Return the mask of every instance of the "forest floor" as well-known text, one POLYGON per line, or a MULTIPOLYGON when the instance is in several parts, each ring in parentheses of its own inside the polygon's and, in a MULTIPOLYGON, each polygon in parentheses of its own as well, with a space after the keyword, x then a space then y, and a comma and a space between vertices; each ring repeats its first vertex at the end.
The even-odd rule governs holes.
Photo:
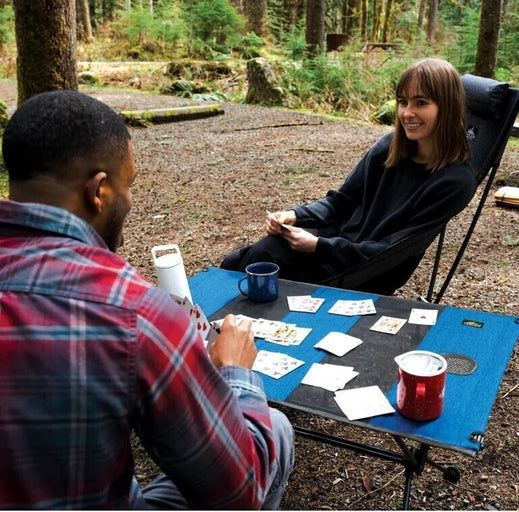
MULTIPOLYGON (((329 189, 338 187, 366 150, 391 128, 354 121, 331 119, 274 108, 224 103, 225 115, 203 119, 131 129, 136 152, 138 175, 133 191, 134 205, 125 228, 125 244, 120 252, 147 278, 156 283, 150 249, 158 244, 177 243, 181 246, 187 273, 191 275, 211 265, 217 266, 230 250, 256 240, 263 235, 265 210, 275 211, 322 197, 329 189)), ((519 510, 519 349, 517 345, 499 391, 485 435, 485 448, 474 457, 434 448, 431 454, 438 463, 456 466, 462 474, 458 484, 444 482, 439 471, 429 466, 413 482, 410 507, 419 510, 519 510)), ((295 467, 282 502, 283 509, 367 510, 400 508, 405 475, 401 466, 297 437, 295 467)), ((515 315, 519 313, 519 210, 496 207, 492 194, 519 166, 519 140, 509 142, 502 161, 500 175, 487 201, 467 252, 442 302, 449 305, 515 315)), ((118 110, 170 107, 191 102, 170 96, 144 94, 138 91, 107 88, 84 90, 118 110)), ((392 438, 307 414, 283 409, 294 423, 395 450, 392 438)), ((480 190, 470 206, 449 224, 440 276, 444 276, 447 263, 457 248, 473 212, 480 190)), ((431 248, 410 281, 396 295, 413 300, 425 293, 434 255, 431 248)), ((156 469, 143 452, 138 449, 136 457, 139 477, 144 483, 152 478, 156 469)), ((14 82, 0 82, 0 98, 14 106, 16 98, 14 82)))

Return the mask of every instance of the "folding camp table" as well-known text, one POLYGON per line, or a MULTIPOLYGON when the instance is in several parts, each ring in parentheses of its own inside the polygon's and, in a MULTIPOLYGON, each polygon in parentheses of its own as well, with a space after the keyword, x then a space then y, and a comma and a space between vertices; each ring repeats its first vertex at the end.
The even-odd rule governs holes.
POLYGON ((443 471, 445 479, 454 482, 459 479, 459 473, 454 467, 442 468, 428 456, 430 447, 439 447, 471 455, 476 454, 483 446, 485 429, 505 370, 519 335, 519 318, 504 315, 357 292, 290 281, 280 280, 278 300, 256 304, 239 293, 238 281, 244 274, 210 267, 189 279, 193 299, 210 319, 223 318, 227 313, 242 314, 255 318, 263 318, 293 323, 300 327, 311 327, 312 331, 299 346, 280 346, 258 339, 256 344, 258 349, 281 352, 304 361, 304 365, 277 380, 261 374, 269 401, 368 429, 391 434, 401 451, 391 451, 295 426, 296 434, 402 464, 405 468, 404 508, 408 508, 412 477, 421 473, 427 463, 443 471), (360 373, 344 389, 378 385, 396 410, 396 383, 397 367, 393 357, 414 349, 427 350, 444 355, 449 363, 443 412, 437 420, 422 422, 409 420, 396 413, 350 422, 335 402, 333 392, 300 383, 312 364, 317 362, 352 366, 360 373), (371 331, 370 327, 383 315, 407 319, 412 308, 433 309, 439 312, 434 326, 407 323, 394 335, 371 331), (363 340, 362 344, 341 358, 313 347, 330 331, 344 332, 363 340), (351 317, 331 314, 327 311, 338 300, 373 299, 377 314, 351 317), (285 298, 290 295, 310 295, 326 299, 316 313, 290 312, 285 298))

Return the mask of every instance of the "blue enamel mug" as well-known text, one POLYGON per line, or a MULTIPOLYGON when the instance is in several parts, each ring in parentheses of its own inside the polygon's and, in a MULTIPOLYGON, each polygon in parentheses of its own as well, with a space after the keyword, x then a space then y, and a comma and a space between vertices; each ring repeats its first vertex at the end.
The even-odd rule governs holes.
POLYGON ((268 262, 259 262, 250 264, 245 269, 246 274, 238 283, 239 291, 251 300, 257 302, 265 302, 275 300, 278 296, 278 281, 279 265, 268 262), (247 280, 247 288, 245 291, 242 287, 243 282, 247 280))

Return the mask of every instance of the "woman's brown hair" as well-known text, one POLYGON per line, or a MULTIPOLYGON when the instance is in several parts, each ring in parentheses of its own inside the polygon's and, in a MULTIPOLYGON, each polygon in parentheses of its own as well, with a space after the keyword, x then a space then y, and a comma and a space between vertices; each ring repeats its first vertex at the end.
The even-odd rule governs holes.
MULTIPOLYGON (((435 59, 424 59, 408 67, 402 74, 398 82, 395 93, 398 103, 398 98, 407 97, 412 89, 418 89, 423 96, 429 98, 438 105, 438 117, 433 139, 433 151, 427 166, 434 171, 456 162, 464 162, 469 161, 471 157, 465 133, 464 120, 464 111, 465 99, 464 92, 459 75, 453 66, 445 60, 435 59)), ((398 116, 396 114, 395 127, 395 134, 391 143, 388 156, 385 163, 389 168, 397 165, 403 158, 415 156, 417 149, 417 143, 408 139, 398 116)))

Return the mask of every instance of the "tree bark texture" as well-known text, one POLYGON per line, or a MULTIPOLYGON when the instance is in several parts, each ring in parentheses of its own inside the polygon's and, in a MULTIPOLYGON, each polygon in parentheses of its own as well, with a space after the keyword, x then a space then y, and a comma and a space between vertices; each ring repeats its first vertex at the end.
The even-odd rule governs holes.
POLYGON ((497 58, 498 44, 501 16, 501 0, 482 0, 481 9, 481 13, 477 51, 475 69, 475 74, 479 76, 490 78, 494 78, 497 58))
POLYGON ((17 65, 18 103, 20 104, 36 94, 47 91, 65 89, 77 90, 78 86, 77 76, 75 0, 14 0, 16 41, 18 54, 17 65))
POLYGON ((243 5, 244 0, 231 0, 231 2, 235 9, 239 14, 244 14, 244 3, 243 5))
POLYGON ((284 3, 288 25, 288 30, 291 34, 294 32, 298 22, 301 17, 303 13, 303 9, 302 0, 285 0, 284 3))
POLYGON ((422 30, 423 24, 423 22, 425 14, 426 0, 420 0, 419 3, 418 22, 418 28, 422 30))
POLYGON ((433 42, 435 41, 436 29, 437 16, 438 8, 438 0, 429 0, 428 20, 426 37, 428 41, 433 42))
POLYGON ((391 13, 392 15, 393 0, 387 0, 386 5, 386 10, 384 20, 383 32, 382 37, 382 42, 384 43, 388 42, 389 37, 390 25, 391 13))
POLYGON ((325 31, 325 18, 326 0, 307 0, 306 23, 306 43, 308 46, 310 55, 315 56, 320 54, 324 51, 325 31))
POLYGON ((78 23, 78 34, 80 39, 84 41, 92 41, 93 38, 92 27, 90 16, 90 11, 88 3, 88 0, 76 0, 76 4, 78 23))
POLYGON ((247 31, 252 32, 261 37, 266 37, 268 32, 267 27, 267 0, 246 0, 244 4, 245 15, 247 23, 246 22, 247 31))
POLYGON ((367 38, 367 30, 368 0, 360 0, 361 15, 360 20, 360 24, 361 40, 366 42, 367 38))

